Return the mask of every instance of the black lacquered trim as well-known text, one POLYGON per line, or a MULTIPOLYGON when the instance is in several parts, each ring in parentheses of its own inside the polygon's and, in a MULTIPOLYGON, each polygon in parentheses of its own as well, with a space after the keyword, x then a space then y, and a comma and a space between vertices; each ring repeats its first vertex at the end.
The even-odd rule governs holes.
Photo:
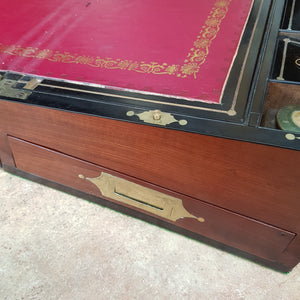
POLYGON ((262 53, 261 59, 258 64, 256 79, 252 88, 253 94, 253 98, 252 103, 250 109, 251 113, 256 113, 261 115, 262 111, 263 111, 264 101, 267 92, 268 82, 271 73, 273 69, 272 67, 276 51, 277 41, 278 34, 281 22, 282 14, 285 4, 283 0, 274 0, 274 4, 270 13, 269 22, 268 26, 266 29, 266 35, 264 44, 263 44, 261 53, 262 53))

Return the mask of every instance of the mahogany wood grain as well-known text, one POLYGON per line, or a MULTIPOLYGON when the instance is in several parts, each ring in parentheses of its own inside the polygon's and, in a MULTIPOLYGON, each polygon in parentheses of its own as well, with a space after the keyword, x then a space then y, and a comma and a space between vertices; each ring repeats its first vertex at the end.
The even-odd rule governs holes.
POLYGON ((285 250, 282 254, 279 260, 281 263, 287 266, 291 269, 295 266, 300 262, 300 239, 299 232, 297 235, 285 250))
MULTIPOLYGON (((156 217, 207 237, 258 256, 271 261, 278 261, 282 253, 294 238, 296 234, 260 222, 237 214, 186 196, 178 194, 121 174, 100 167, 47 149, 42 147, 31 144, 15 138, 10 138, 9 141, 14 154, 17 168, 28 173, 34 174, 47 179, 82 191, 97 196, 103 197, 98 189, 90 181, 78 177, 79 173, 90 178, 98 177, 102 172, 109 173, 113 175, 159 191, 165 194, 171 195, 182 200, 185 208, 195 216, 204 218, 205 222, 200 222, 195 219, 185 218, 173 222, 135 207, 121 203, 121 204, 142 212, 156 217)), ((114 202, 115 200, 107 198, 109 200, 114 202)))
POLYGON ((283 228, 292 232, 300 232, 299 212, 300 204, 299 198, 300 192, 299 180, 300 176, 300 155, 297 151, 183 132, 117 121, 96 117, 4 101, 0 102, 0 127, 2 131, 11 135, 102 166, 154 184, 227 209, 246 216, 283 228))
POLYGON ((15 164, 11 149, 9 145, 7 135, 4 133, 0 131, 0 161, 1 165, 4 164, 11 167, 15 167, 15 164))

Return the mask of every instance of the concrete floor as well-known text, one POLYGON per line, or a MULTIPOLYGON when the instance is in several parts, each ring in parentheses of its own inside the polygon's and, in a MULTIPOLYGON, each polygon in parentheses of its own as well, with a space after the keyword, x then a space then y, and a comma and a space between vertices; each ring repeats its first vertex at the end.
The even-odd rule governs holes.
POLYGON ((230 299, 300 299, 300 264, 288 275, 279 273, 184 237, 102 207, 11 175, 0 170, 0 299, 90 299, 230 299))

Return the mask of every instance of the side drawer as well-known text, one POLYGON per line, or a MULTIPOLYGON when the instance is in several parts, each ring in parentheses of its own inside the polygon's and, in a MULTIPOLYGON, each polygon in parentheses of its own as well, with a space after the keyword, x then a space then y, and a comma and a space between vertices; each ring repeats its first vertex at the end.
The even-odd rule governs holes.
POLYGON ((201 235, 271 261, 277 261, 281 254, 293 239, 295 234, 259 221, 207 203, 163 188, 119 173, 51 150, 46 148, 29 143, 13 137, 9 137, 9 141, 17 168, 21 170, 61 184, 116 203, 155 217, 201 235))

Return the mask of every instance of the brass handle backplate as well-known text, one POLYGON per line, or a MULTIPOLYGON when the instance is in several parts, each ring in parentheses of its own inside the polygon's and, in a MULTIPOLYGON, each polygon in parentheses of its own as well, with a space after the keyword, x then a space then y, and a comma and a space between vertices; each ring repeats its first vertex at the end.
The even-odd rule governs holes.
POLYGON ((182 200, 142 186, 121 178, 102 172, 100 176, 96 178, 87 178, 82 175, 78 175, 82 179, 86 179, 97 186, 103 196, 129 205, 143 210, 167 219, 173 221, 184 218, 191 218, 196 219, 200 222, 205 222, 204 218, 194 216, 185 209, 183 205, 182 200))

